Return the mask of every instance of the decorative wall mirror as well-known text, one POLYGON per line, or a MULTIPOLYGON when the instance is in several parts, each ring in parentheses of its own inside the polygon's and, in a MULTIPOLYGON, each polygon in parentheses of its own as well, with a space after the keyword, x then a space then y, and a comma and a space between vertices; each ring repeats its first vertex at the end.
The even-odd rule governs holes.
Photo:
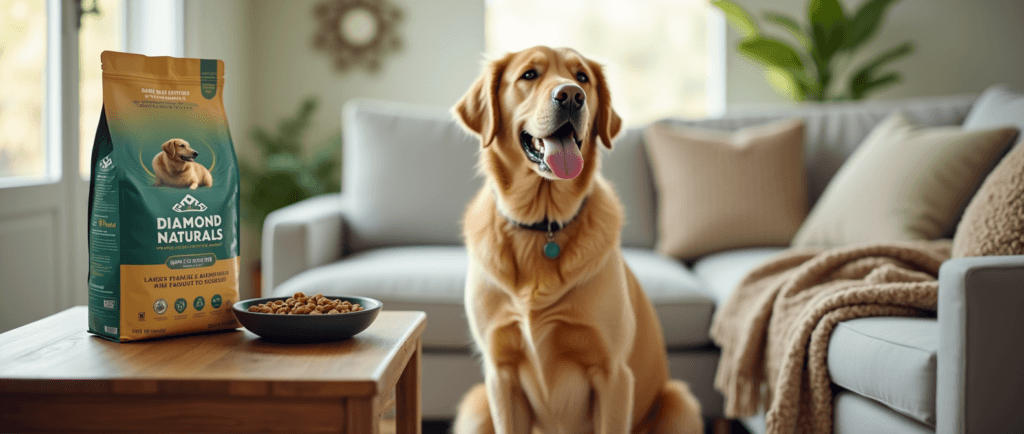
POLYGON ((397 25, 403 16, 401 10, 386 0, 330 0, 315 6, 314 13, 321 24, 313 41, 316 48, 325 51, 334 58, 335 67, 340 71, 346 71, 355 66, 363 66, 371 72, 378 72, 381 67, 382 58, 388 54, 399 51, 403 43, 397 32, 397 25))

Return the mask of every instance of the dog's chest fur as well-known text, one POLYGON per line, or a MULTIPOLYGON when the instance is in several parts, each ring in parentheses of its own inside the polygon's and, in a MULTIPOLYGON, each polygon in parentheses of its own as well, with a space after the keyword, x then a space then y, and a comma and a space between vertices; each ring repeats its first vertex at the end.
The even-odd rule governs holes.
POLYGON ((558 299, 570 288, 593 277, 614 250, 618 248, 622 217, 612 192, 603 179, 595 178, 595 187, 587 200, 586 206, 568 226, 553 235, 561 250, 560 256, 552 260, 542 253, 547 240, 545 233, 520 228, 497 212, 495 198, 484 188, 471 203, 464 219, 465 240, 478 240, 467 244, 471 261, 477 262, 497 285, 524 302, 529 301, 535 309, 542 309, 546 304, 558 299))

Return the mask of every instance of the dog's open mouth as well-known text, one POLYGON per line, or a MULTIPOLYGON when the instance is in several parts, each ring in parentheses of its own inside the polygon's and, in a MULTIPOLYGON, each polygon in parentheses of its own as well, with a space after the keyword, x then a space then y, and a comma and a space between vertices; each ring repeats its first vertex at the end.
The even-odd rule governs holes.
POLYGON ((579 175, 582 171, 584 161, 581 152, 581 141, 577 136, 576 131, 571 122, 566 122, 549 136, 538 138, 533 136, 524 130, 520 136, 521 145, 528 159, 538 164, 541 170, 549 170, 557 177, 563 179, 572 179, 579 175))
POLYGON ((186 162, 191 162, 195 160, 193 159, 195 158, 182 155, 178 157, 180 158, 180 159, 186 162))

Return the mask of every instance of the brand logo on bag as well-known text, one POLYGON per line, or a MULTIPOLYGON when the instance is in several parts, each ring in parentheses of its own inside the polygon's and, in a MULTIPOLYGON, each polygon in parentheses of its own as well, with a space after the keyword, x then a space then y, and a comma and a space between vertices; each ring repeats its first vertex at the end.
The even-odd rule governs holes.
POLYGON ((178 203, 173 206, 172 209, 177 212, 201 212, 206 210, 207 206, 203 204, 196 199, 192 195, 186 194, 184 198, 178 203))
POLYGON ((109 157, 111 156, 105 156, 100 162, 100 169, 104 171, 106 171, 113 167, 113 160, 109 157))
MULTIPOLYGON (((211 215, 196 215, 173 217, 156 217, 157 244, 166 244, 189 243, 212 241, 219 241, 223 239, 224 233, 221 227, 223 220, 221 215, 215 214, 211 215)), ((206 211, 208 207, 187 193, 183 199, 171 208, 176 212, 181 213, 206 211)))

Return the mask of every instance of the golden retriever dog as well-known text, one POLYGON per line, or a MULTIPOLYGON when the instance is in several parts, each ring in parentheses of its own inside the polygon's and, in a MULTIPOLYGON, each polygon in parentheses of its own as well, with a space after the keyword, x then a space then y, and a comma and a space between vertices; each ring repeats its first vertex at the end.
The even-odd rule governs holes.
POLYGON ((166 141, 161 147, 162 151, 155 156, 152 162, 153 170, 157 180, 154 186, 167 186, 179 188, 187 187, 194 190, 201 186, 206 187, 212 187, 212 176, 208 169, 194 160, 199 153, 192 149, 187 141, 177 138, 166 141))
POLYGON ((458 434, 475 433, 702 433, 701 407, 684 382, 670 379, 663 335, 654 308, 623 259, 619 244, 624 215, 615 192, 599 171, 599 143, 609 148, 622 123, 612 105, 601 66, 570 49, 535 47, 491 61, 451 111, 466 129, 481 137, 479 168, 486 183, 468 206, 462 226, 470 260, 465 291, 465 305, 472 336, 482 355, 485 382, 472 388, 460 403, 453 431, 458 434))

